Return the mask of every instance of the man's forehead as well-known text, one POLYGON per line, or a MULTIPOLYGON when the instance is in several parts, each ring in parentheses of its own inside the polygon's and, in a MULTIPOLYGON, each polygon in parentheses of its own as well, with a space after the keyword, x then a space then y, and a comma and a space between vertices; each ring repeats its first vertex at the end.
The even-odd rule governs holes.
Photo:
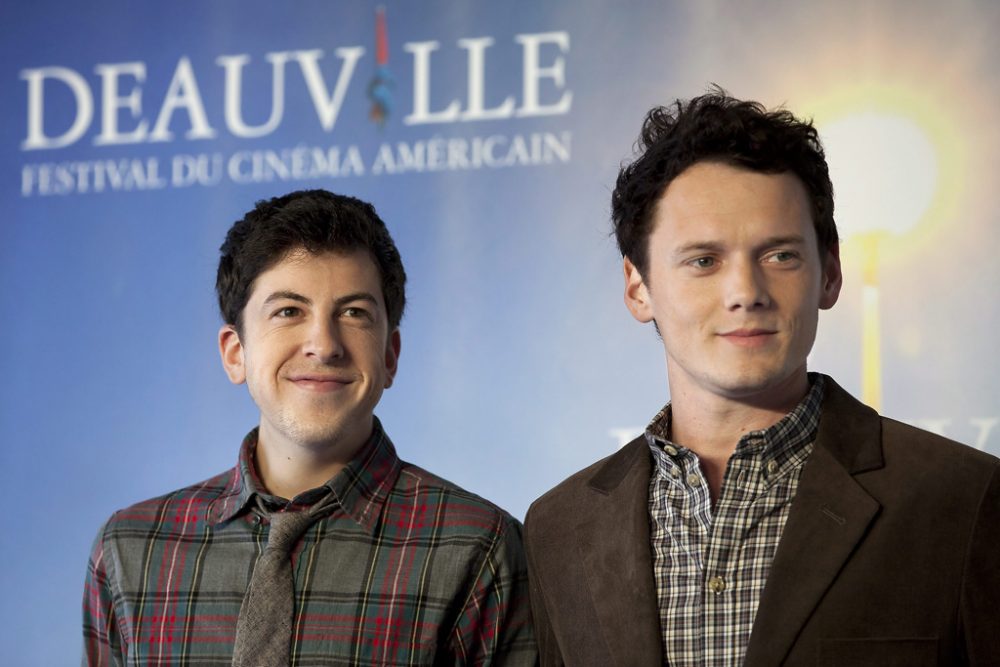
POLYGON ((657 201, 652 214, 652 233, 673 245, 687 245, 691 243, 720 244, 748 237, 806 237, 815 233, 808 198, 799 178, 789 172, 770 174, 710 163, 700 163, 687 169, 671 183, 657 201))
POLYGON ((656 207, 662 207, 665 203, 674 205, 685 203, 702 205, 736 203, 745 203, 749 201, 779 201, 798 204, 809 202, 807 188, 800 178, 792 171, 772 172, 758 171, 721 162, 703 161, 694 164, 684 170, 669 182, 658 197, 656 207))
POLYGON ((663 244, 677 248, 699 245, 704 246, 724 246, 749 243, 758 244, 767 242, 782 243, 805 243, 815 239, 815 229, 808 211, 800 215, 777 215, 764 217, 701 215, 696 213, 684 215, 662 215, 655 217, 651 235, 663 244))
POLYGON ((378 303, 382 303, 380 273, 371 255, 365 248, 313 252, 303 248, 296 248, 289 251, 258 275, 251 288, 250 301, 267 299, 271 294, 283 292, 295 293, 309 300, 341 297, 350 294, 371 294, 378 303))

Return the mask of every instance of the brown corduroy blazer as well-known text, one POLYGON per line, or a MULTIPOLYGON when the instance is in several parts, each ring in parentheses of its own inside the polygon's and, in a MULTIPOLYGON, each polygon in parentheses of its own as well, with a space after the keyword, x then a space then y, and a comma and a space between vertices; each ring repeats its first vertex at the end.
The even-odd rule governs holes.
MULTIPOLYGON (((759 605, 744 665, 1000 665, 1000 459, 878 415, 828 379, 815 448, 807 462, 759 605)), ((574 475, 534 502, 527 515, 525 528, 534 621, 543 665, 643 666, 664 664, 652 566, 647 500, 652 464, 645 437, 639 437, 616 453, 574 475)))

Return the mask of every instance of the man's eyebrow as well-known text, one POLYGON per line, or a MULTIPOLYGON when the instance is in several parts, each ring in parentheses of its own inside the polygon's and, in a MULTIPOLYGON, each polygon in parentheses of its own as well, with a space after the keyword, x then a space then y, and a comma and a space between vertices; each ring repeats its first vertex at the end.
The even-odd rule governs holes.
POLYGON ((761 245, 761 247, 772 247, 782 245, 801 245, 805 243, 805 240, 803 236, 794 233, 793 235, 777 236, 766 239, 761 245))
POLYGON ((723 248, 723 244, 718 242, 706 241, 696 241, 685 244, 674 249, 674 254, 679 255, 687 254, 691 252, 720 252, 723 248))
POLYGON ((375 296, 367 292, 357 292, 342 296, 336 299, 335 303, 338 307, 351 302, 358 301, 365 301, 370 302, 373 306, 378 306, 378 301, 375 296))
MULTIPOLYGON (((718 253, 724 250, 725 244, 717 241, 695 241, 680 246, 674 250, 674 254, 679 255, 684 255, 693 252, 711 252, 718 253)), ((805 243, 805 239, 802 235, 794 234, 769 237, 757 246, 763 248, 768 248, 783 245, 801 245, 805 243)))
MULTIPOLYGON (((279 290, 272 293, 264 300, 263 305, 266 306, 277 301, 286 300, 294 301, 308 305, 312 305, 313 301, 309 298, 296 292, 285 290, 279 290)), ((338 307, 351 302, 358 301, 364 301, 369 302, 374 305, 378 305, 378 301, 375 296, 367 292, 355 292, 337 298, 334 303, 338 307)))
POLYGON ((307 297, 298 293, 286 290, 280 290, 270 294, 264 301, 262 305, 266 306, 276 301, 285 300, 290 300, 302 303, 310 306, 313 302, 307 297))

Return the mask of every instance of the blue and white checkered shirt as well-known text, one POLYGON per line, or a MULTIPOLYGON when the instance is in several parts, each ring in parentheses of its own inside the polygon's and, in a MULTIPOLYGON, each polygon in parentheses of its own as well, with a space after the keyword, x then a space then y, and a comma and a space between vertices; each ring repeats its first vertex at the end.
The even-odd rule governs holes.
POLYGON ((670 404, 652 420, 645 433, 655 462, 649 489, 649 508, 654 570, 665 659, 672 667, 712 665, 737 667, 743 662, 759 601, 798 485, 802 467, 811 452, 818 427, 824 384, 823 375, 810 374, 811 390, 793 411, 769 428, 743 434, 727 466, 720 495, 713 512, 709 489, 695 453, 670 441, 670 404))

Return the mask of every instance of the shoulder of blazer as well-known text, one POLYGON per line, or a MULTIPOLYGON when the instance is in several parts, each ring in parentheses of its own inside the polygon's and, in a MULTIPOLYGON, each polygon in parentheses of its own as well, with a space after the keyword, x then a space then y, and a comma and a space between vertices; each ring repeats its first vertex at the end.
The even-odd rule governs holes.
POLYGON ((943 466, 947 469, 956 465, 962 469, 970 465, 992 470, 999 462, 996 457, 944 437, 880 415, 876 411, 859 401, 827 376, 826 389, 817 437, 817 446, 826 448, 841 465, 852 475, 883 468, 888 457, 899 463, 917 466, 943 466))
POLYGON ((644 435, 640 435, 614 453, 577 472, 534 501, 529 509, 525 522, 525 529, 530 532, 532 525, 547 524, 549 516, 563 523, 569 511, 571 517, 579 512, 580 504, 587 502, 587 497, 593 494, 609 495, 618 489, 629 472, 640 466, 639 473, 646 472, 642 476, 647 482, 652 469, 648 444, 644 435))
POLYGON ((883 467, 884 463, 882 448, 882 429, 881 418, 875 410, 860 402, 830 378, 826 377, 826 385, 815 446, 828 449, 837 462, 852 474, 883 467))

